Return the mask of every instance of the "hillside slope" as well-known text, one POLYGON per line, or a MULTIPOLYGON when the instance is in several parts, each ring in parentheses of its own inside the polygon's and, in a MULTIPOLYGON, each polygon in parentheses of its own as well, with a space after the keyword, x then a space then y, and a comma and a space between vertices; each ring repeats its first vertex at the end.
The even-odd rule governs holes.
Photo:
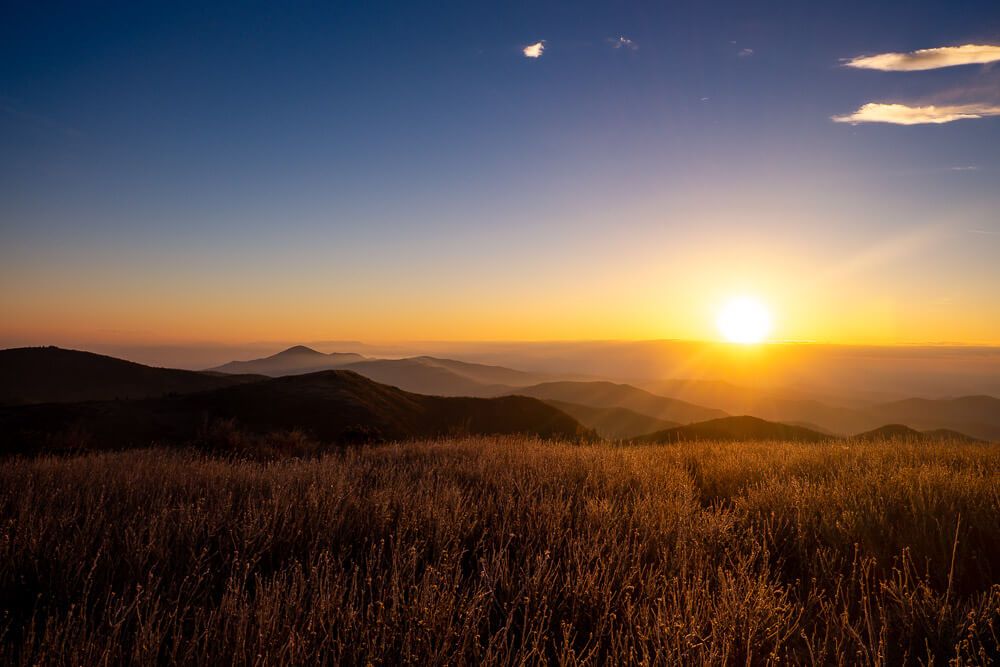
POLYGON ((919 431, 901 424, 890 424, 852 436, 852 440, 871 442, 891 440, 903 440, 919 442, 936 442, 940 441, 959 442, 979 442, 979 440, 953 430, 945 429, 938 429, 923 431, 919 431))
POLYGON ((431 395, 488 397, 510 393, 514 388, 540 383, 551 376, 516 370, 500 366, 463 362, 449 359, 426 356, 391 359, 368 358, 358 354, 338 353, 326 354, 304 346, 297 346, 264 358, 246 361, 234 361, 209 370, 221 373, 253 373, 274 377, 317 372, 323 370, 352 370, 377 382, 391 385, 407 391, 431 395))
POLYGON ((440 364, 425 358, 408 358, 404 359, 385 359, 367 360, 338 367, 341 369, 355 372, 376 382, 393 386, 403 390, 422 394, 440 396, 463 396, 486 397, 501 395, 510 392, 512 388, 506 385, 485 384, 469 377, 461 375, 440 364))
POLYGON ((526 397, 478 398, 453 398, 418 395, 377 383, 350 371, 324 371, 319 373, 281 378, 193 394, 151 399, 10 407, 0 409, 0 434, 11 449, 29 450, 57 445, 67 436, 95 447, 145 446, 155 442, 183 443, 195 440, 205 427, 219 420, 235 420, 239 427, 257 433, 297 429, 322 442, 380 441, 462 434, 528 434, 546 437, 589 437, 593 434, 568 415, 540 401, 526 397))
POLYGON ((551 378, 551 376, 499 366, 466 362, 430 356, 411 357, 411 360, 442 368, 467 379, 483 385, 490 385, 512 387, 526 386, 539 383, 551 378))
POLYGON ((545 400, 546 403, 571 416, 585 426, 594 429, 601 437, 613 440, 628 439, 656 431, 669 429, 681 425, 677 423, 660 419, 636 412, 627 408, 601 408, 554 400, 545 400))
POLYGON ((984 395, 943 399, 930 399, 914 398, 872 406, 867 412, 877 417, 882 424, 889 423, 903 424, 920 431, 943 429, 958 431, 979 438, 994 440, 1000 440, 1000 399, 984 395))
POLYGON ((665 442, 709 440, 714 441, 776 441, 817 442, 831 440, 830 436, 802 427, 768 421, 749 416, 733 416, 685 425, 649 434, 635 439, 642 442, 665 442))
POLYGON ((160 396, 172 393, 192 393, 258 381, 261 377, 242 375, 217 375, 192 371, 152 367, 94 353, 51 347, 0 349, 0 405, 144 398, 160 396))
POLYGON ((609 408, 622 407, 657 419, 684 424, 703 421, 728 416, 723 411, 653 394, 630 385, 599 381, 563 381, 545 383, 516 389, 514 393, 541 399, 561 401, 594 407, 609 408))
POLYGON ((1000 399, 984 395, 942 399, 912 398, 888 402, 884 401, 860 400, 875 398, 869 392, 859 391, 855 401, 847 401, 845 396, 822 398, 796 389, 754 389, 721 382, 669 380, 644 385, 656 393, 718 408, 732 414, 750 414, 766 420, 787 423, 801 422, 814 424, 825 430, 844 435, 873 430, 887 424, 905 424, 919 431, 945 429, 968 433, 979 438, 1000 439, 1000 399))

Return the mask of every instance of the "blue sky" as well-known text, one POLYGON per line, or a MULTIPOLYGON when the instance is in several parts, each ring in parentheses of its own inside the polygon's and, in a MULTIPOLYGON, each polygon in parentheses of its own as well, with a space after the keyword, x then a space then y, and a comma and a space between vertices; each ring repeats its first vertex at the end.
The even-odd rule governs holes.
MULTIPOLYGON (((553 324, 542 315, 576 285, 586 295, 610 281, 631 295, 647 280, 678 281, 664 266, 679 265, 678 253, 738 263, 746 279, 724 280, 701 295, 708 302, 727 290, 770 289, 790 278, 775 275, 774 258, 793 255, 810 267, 927 237, 914 251, 859 277, 850 290, 877 283, 903 311, 915 296, 957 304, 969 321, 951 330, 918 330, 943 315, 928 313, 891 325, 890 338, 989 341, 1000 309, 988 286, 1000 276, 990 265, 1000 252, 1000 118, 985 117, 932 125, 833 122, 869 103, 1000 106, 1000 62, 917 71, 883 71, 845 67, 845 58, 971 44, 1000 45, 1000 7, 995 3, 378 3, 196 4, 192 3, 5 3, 0 33, 0 234, 4 306, 22 321, 2 332, 13 341, 64 335, 98 339, 107 330, 158 336, 167 312, 177 315, 193 291, 191 318, 217 314, 197 337, 269 336, 273 331, 242 312, 223 318, 230 293, 246 287, 262 295, 258 308, 275 308, 282 294, 298 291, 306 304, 346 313, 335 325, 326 319, 307 330, 321 337, 391 338, 407 321, 390 315, 415 299, 441 314, 442 327, 415 326, 414 336, 487 336, 493 319, 470 312, 468 304, 492 301, 529 324, 501 335, 541 337, 553 324), (69 293, 80 309, 72 322, 58 319, 69 293), (526 58, 521 49, 542 41, 541 57, 526 58), (754 250, 780 240, 782 254, 754 250), (516 304, 531 290, 531 304, 520 312, 516 304), (367 304, 351 325, 356 298, 367 304), (671 248, 659 258, 649 248, 671 248)), ((593 336, 698 336, 701 329, 681 324, 694 310, 663 318, 638 315, 639 307, 604 311, 622 326, 593 329, 593 336)), ((789 318, 789 337, 865 339, 865 332, 810 335, 805 316, 789 318)), ((552 336, 590 337, 589 319, 574 310, 552 336)), ((614 289, 596 304, 578 296, 570 306, 594 309, 617 299, 614 289)), ((657 309, 679 302, 672 286, 657 309)))

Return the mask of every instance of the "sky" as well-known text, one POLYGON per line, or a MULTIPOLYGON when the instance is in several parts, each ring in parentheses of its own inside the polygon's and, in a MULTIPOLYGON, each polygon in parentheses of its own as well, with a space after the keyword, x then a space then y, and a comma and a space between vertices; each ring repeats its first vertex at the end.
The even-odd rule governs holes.
POLYGON ((717 312, 731 299, 751 295, 771 311, 771 340, 874 344, 933 343, 1000 345, 1000 5, 994 2, 680 2, 134 3, 4 2, 0 13, 0 345, 345 340, 715 340, 717 312))

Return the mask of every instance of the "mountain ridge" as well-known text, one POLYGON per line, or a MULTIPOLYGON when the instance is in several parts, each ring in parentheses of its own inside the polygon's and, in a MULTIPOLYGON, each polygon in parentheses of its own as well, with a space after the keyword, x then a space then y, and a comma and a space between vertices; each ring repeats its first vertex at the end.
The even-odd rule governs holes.
POLYGON ((1000 399, 986 394, 963 395, 946 398, 910 398, 887 401, 850 401, 842 398, 834 404, 812 397, 816 393, 801 390, 772 388, 753 389, 722 382, 673 380, 643 385, 663 389, 674 389, 680 398, 697 402, 724 410, 732 414, 748 414, 770 421, 811 424, 821 430, 844 436, 876 429, 886 424, 904 423, 918 430, 949 429, 985 439, 1000 439, 1000 399))
POLYGON ((52 346, 0 349, 0 405, 5 405, 141 398, 200 391, 258 381, 261 377, 243 374, 235 375, 221 375, 185 370, 153 367, 101 354, 52 346))
POLYGON ((861 433, 856 434, 850 437, 851 440, 868 441, 897 440, 905 440, 921 442, 930 442, 944 440, 955 440, 969 442, 984 442, 979 439, 951 429, 936 429, 921 431, 912 428, 903 424, 886 424, 886 425, 861 433))
POLYGON ((233 361, 205 370, 209 372, 232 374, 257 374, 272 377, 291 374, 303 374, 325 370, 350 363, 362 361, 368 358, 356 353, 324 353, 303 345, 295 345, 268 356, 244 361, 233 361))
MULTIPOLYGON (((326 354, 305 346, 293 346, 261 360, 280 360, 314 367, 316 360, 336 364, 347 359, 352 361, 332 369, 358 372, 372 381, 414 394, 454 397, 526 396, 544 401, 609 439, 625 439, 730 416, 722 410, 656 394, 631 385, 602 381, 559 380, 514 387, 506 384, 486 384, 490 381, 522 382, 537 379, 533 373, 496 366, 470 363, 427 355, 397 359, 372 359, 349 353, 326 354)), ((101 354, 51 347, 0 349, 0 405, 142 399, 199 392, 274 379, 264 375, 233 375, 215 371, 192 371, 152 367, 101 354)), ((821 405, 811 400, 761 401, 757 404, 775 408, 743 413, 767 421, 805 428, 825 436, 856 437, 895 424, 904 424, 916 433, 936 432, 953 437, 992 440, 1000 439, 1000 399, 980 394, 942 399, 913 398, 866 406, 865 410, 821 405), (799 412, 775 412, 778 406, 806 406, 804 420, 799 412)), ((707 390, 729 392, 734 386, 723 383, 703 383, 707 390)))
POLYGON ((669 429, 680 425, 679 423, 663 420, 620 407, 603 408, 571 403, 555 400, 543 400, 548 404, 571 416, 585 426, 595 429, 601 437, 611 440, 625 440, 652 432, 669 429))
POLYGON ((324 353, 299 344, 269 356, 245 361, 233 361, 207 370, 214 373, 252 373, 275 377, 337 369, 352 370, 378 382, 392 385, 407 391, 431 395, 488 397, 507 394, 517 387, 532 385, 552 378, 550 376, 493 365, 466 362, 427 355, 398 358, 375 358, 353 353, 324 353))
POLYGON ((554 400, 600 408, 625 408, 647 416, 671 422, 684 423, 698 422, 728 416, 726 412, 651 393, 631 385, 602 381, 587 382, 573 381, 555 381, 516 389, 512 393, 547 400, 554 400))
POLYGON ((196 440, 206 425, 223 420, 234 420, 240 427, 259 434, 296 429, 322 442, 388 441, 445 436, 496 434, 526 434, 549 438, 593 438, 593 432, 568 415, 534 398, 507 396, 495 398, 443 397, 415 394, 372 381, 352 371, 332 370, 311 374, 287 376, 189 394, 127 400, 0 407, 0 430, 8 443, 19 444, 30 451, 51 446, 67 435, 85 434, 85 439, 104 448, 146 446, 157 441, 179 444, 196 440))
POLYGON ((648 434, 634 439, 640 442, 724 441, 743 441, 748 440, 769 441, 819 442, 837 439, 803 427, 773 422, 747 415, 725 417, 701 422, 682 425, 669 429, 648 434))

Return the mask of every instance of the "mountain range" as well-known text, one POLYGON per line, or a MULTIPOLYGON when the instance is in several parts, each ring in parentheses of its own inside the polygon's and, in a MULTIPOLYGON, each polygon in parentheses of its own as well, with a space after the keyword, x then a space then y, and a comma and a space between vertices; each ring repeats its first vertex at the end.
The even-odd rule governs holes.
POLYGON ((671 380, 644 385, 650 390, 668 392, 672 396, 713 406, 732 414, 751 414, 768 420, 799 424, 815 429, 841 435, 853 434, 874 429, 889 423, 901 423, 922 430, 943 428, 967 432, 981 438, 1000 439, 1000 399, 985 395, 935 399, 915 398, 891 401, 871 400, 873 395, 861 393, 853 397, 794 389, 750 388, 718 382, 671 380))
MULTIPOLYGON (((594 380, 572 380, 497 366, 424 356, 395 359, 378 359, 351 353, 326 354, 303 346, 297 346, 266 358, 226 364, 210 371, 278 376, 331 368, 352 370, 374 380, 416 393, 436 395, 488 397, 515 394, 594 408, 630 410, 644 418, 684 424, 720 418, 731 415, 751 415, 770 421, 796 425, 826 434, 843 436, 872 430, 889 423, 902 423, 919 430, 950 429, 985 439, 1000 439, 1000 399, 989 396, 965 396, 937 399, 916 398, 886 401, 885 395, 862 388, 850 393, 798 388, 746 387, 722 381, 668 379, 636 385, 594 380)), ((577 411, 579 420, 609 437, 633 437, 641 421, 632 427, 620 412, 616 418, 625 420, 616 425, 611 414, 577 411)))
POLYGON ((668 429, 679 425, 678 423, 653 417, 622 407, 597 407, 556 400, 545 400, 546 403, 573 417, 582 424, 595 430, 600 437, 612 440, 625 440, 656 431, 668 429))
POLYGON ((728 416, 723 411, 690 403, 680 400, 656 395, 630 385, 601 381, 582 382, 578 381, 561 381, 544 383, 516 389, 517 394, 548 400, 560 401, 599 408, 624 408, 652 418, 682 424, 707 420, 728 416))
POLYGON ((305 346, 297 345, 270 356, 246 361, 232 361, 216 368, 208 369, 208 372, 231 374, 253 374, 274 377, 299 374, 303 374, 332 369, 348 364, 362 361, 367 358, 357 353, 334 353, 326 354, 305 346))
POLYGON ((673 381, 685 397, 716 398, 733 412, 651 392, 631 385, 603 381, 549 380, 537 374, 501 367, 427 356, 380 360, 355 354, 325 354, 300 345, 271 356, 200 372, 150 367, 102 355, 49 347, 0 350, 1 433, 37 441, 57 431, 82 427, 123 446, 151 438, 184 439, 205 419, 232 419, 259 431, 300 428, 319 438, 344 441, 364 432, 373 440, 424 437, 446 433, 531 433, 563 437, 598 436, 610 439, 676 440, 749 438, 814 440, 849 434, 873 438, 891 435, 916 439, 951 437, 1000 438, 1000 400, 989 396, 906 400, 851 406, 825 404, 800 394, 785 398, 774 390, 762 391, 752 405, 757 412, 740 412, 754 392, 734 385, 673 381), (312 370, 327 363, 333 370, 312 370), (226 373, 219 369, 255 372, 226 373))
POLYGON ((99 448, 133 447, 159 443, 185 444, 197 440, 204 429, 219 421, 230 420, 250 433, 263 434, 295 430, 324 443, 373 442, 477 434, 526 434, 549 438, 593 438, 593 433, 568 415, 536 399, 516 396, 493 398, 443 397, 414 394, 372 381, 354 372, 334 370, 277 378, 185 394, 138 399, 21 405, 0 408, 0 429, 7 452, 55 448, 65 441, 76 443, 82 439, 99 448))
POLYGON ((470 363, 427 356, 421 356, 398 359, 375 359, 352 353, 325 353, 303 346, 296 346, 267 357, 246 361, 235 361, 208 370, 217 373, 255 374, 273 377, 310 373, 322 370, 350 370, 381 383, 389 384, 408 391, 432 395, 453 396, 497 396, 509 392, 512 388, 540 383, 552 377, 495 366, 470 363))

